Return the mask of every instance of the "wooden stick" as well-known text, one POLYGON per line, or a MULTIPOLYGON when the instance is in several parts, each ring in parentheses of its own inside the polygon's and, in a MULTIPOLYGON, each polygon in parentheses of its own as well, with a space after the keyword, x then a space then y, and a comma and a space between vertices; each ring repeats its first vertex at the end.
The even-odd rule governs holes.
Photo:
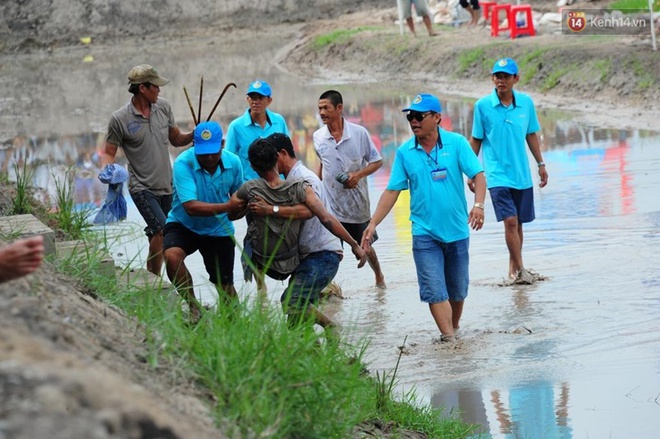
POLYGON ((203 88, 203 82, 204 84, 203 76, 201 78, 200 87, 199 106, 198 113, 201 123, 202 108, 203 88))
POLYGON ((183 86, 184 93, 190 110, 191 112, 194 124, 197 125, 198 123, 194 110, 192 106, 191 101, 189 95, 185 86, 183 86))
POLYGON ((231 82, 224 87, 224 88, 218 99, 215 104, 210 113, 206 121, 209 121, 215 111, 221 100, 231 85, 235 88, 237 87, 235 83, 231 82))

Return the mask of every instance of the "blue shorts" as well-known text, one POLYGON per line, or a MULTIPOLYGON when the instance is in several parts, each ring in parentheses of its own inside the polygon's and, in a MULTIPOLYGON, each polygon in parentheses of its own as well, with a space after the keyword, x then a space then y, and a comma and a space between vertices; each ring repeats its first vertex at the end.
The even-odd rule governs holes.
POLYGON ((206 270, 209 275, 209 281, 215 285, 234 285, 233 273, 235 253, 235 244, 233 236, 208 236, 198 234, 190 230, 180 223, 175 222, 171 222, 166 224, 164 231, 163 251, 173 247, 181 248, 185 252, 187 256, 198 250, 202 256, 206 270))
POLYGON ((144 190, 130 194, 139 212, 147 224, 144 230, 147 237, 150 238, 160 232, 165 226, 168 214, 171 209, 172 199, 172 195, 168 195, 158 196, 146 190, 144 190))
POLYGON ((517 217, 519 223, 525 223, 532 222, 535 218, 533 188, 524 189, 522 190, 504 187, 494 187, 489 189, 490 195, 494 209, 496 220, 499 222, 511 217, 517 217))
POLYGON ((420 301, 431 304, 443 302, 447 300, 458 302, 464 301, 468 294, 469 276, 469 238, 449 243, 440 242, 427 235, 414 235, 413 240, 413 255, 416 267, 419 287, 420 301))
POLYGON ((291 276, 287 289, 282 296, 281 300, 283 307, 298 309, 306 309, 309 304, 313 304, 318 301, 321 292, 325 287, 331 283, 338 271, 341 256, 337 252, 331 251, 319 251, 308 255, 301 262, 291 276))

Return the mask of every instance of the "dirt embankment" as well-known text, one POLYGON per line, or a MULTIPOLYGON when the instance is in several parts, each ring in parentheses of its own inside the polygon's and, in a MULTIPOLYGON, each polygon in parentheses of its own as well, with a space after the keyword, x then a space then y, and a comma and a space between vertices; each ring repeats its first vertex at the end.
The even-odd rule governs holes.
POLYGON ((120 311, 95 299, 72 279, 58 274, 45 265, 39 272, 28 277, 0 285, 0 416, 3 420, 0 430, 0 437, 19 439, 49 438, 54 439, 87 438, 93 439, 116 438, 224 438, 215 425, 202 390, 193 385, 192 380, 166 362, 157 367, 147 364, 148 351, 142 330, 120 311))
MULTIPOLYGON (((522 72, 517 88, 532 94, 538 105, 580 112, 580 118, 586 123, 605 127, 651 129, 658 129, 657 113, 660 108, 660 51, 652 51, 650 35, 631 37, 590 37, 568 36, 550 32, 547 28, 539 36, 518 39, 492 38, 488 27, 464 28, 440 28, 438 37, 426 37, 422 25, 417 39, 407 32, 400 36, 398 27, 393 25, 397 10, 392 8, 365 13, 356 13, 343 18, 339 25, 349 31, 324 43, 315 38, 337 28, 338 22, 334 20, 311 24, 306 29, 307 39, 301 42, 281 60, 288 70, 303 76, 323 77, 331 81, 363 81, 414 82, 427 85, 430 90, 438 90, 443 94, 477 98, 489 92, 491 86, 489 74, 494 62, 503 56, 516 59, 522 72)), ((543 10, 555 10, 554 3, 543 0, 538 7, 543 10)))
POLYGON ((390 0, 364 0, 357 2, 350 0, 315 0, 311 6, 287 0, 252 0, 248 2, 241 0, 186 0, 155 2, 137 2, 129 0, 20 0, 0 2, 0 53, 20 53, 78 44, 80 36, 90 36, 99 41, 120 40, 127 37, 153 37, 157 35, 181 35, 205 30, 211 32, 230 32, 233 28, 266 27, 273 24, 310 22, 323 18, 335 18, 345 13, 391 6, 390 0))

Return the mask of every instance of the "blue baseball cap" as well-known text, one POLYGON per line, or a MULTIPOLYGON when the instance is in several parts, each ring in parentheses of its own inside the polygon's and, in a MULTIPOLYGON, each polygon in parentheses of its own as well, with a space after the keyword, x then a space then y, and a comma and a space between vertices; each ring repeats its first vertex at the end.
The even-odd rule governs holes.
POLYGON ((246 94, 257 93, 266 97, 271 97, 271 89, 268 83, 264 81, 260 80, 256 80, 249 85, 248 89, 246 94))
POLYGON ((426 93, 422 93, 417 95, 413 100, 410 106, 402 110, 404 112, 408 111, 425 112, 432 111, 437 113, 441 113, 441 105, 439 100, 436 96, 426 93))
POLYGON ((497 61, 496 61, 493 67, 492 74, 503 72, 512 75, 518 75, 518 67, 516 63, 513 59, 509 58, 503 58, 497 61))
POLYGON ((223 132, 219 123, 214 121, 209 121, 207 122, 203 122, 197 125, 194 131, 194 135, 193 140, 195 155, 211 154, 215 154, 219 152, 222 146, 223 132))

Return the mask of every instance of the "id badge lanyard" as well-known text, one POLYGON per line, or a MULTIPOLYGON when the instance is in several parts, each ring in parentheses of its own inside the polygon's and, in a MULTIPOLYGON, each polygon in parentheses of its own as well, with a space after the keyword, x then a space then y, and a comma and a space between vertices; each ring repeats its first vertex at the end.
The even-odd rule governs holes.
MULTIPOLYGON (((438 158, 439 150, 443 148, 442 140, 441 139, 440 132, 438 129, 438 140, 434 148, 435 152, 434 156, 428 153, 422 148, 427 156, 427 163, 432 167, 431 173, 431 177, 434 182, 444 182, 447 177, 447 168, 441 167, 438 162, 438 158)), ((417 139, 416 141, 418 146, 417 139)))

